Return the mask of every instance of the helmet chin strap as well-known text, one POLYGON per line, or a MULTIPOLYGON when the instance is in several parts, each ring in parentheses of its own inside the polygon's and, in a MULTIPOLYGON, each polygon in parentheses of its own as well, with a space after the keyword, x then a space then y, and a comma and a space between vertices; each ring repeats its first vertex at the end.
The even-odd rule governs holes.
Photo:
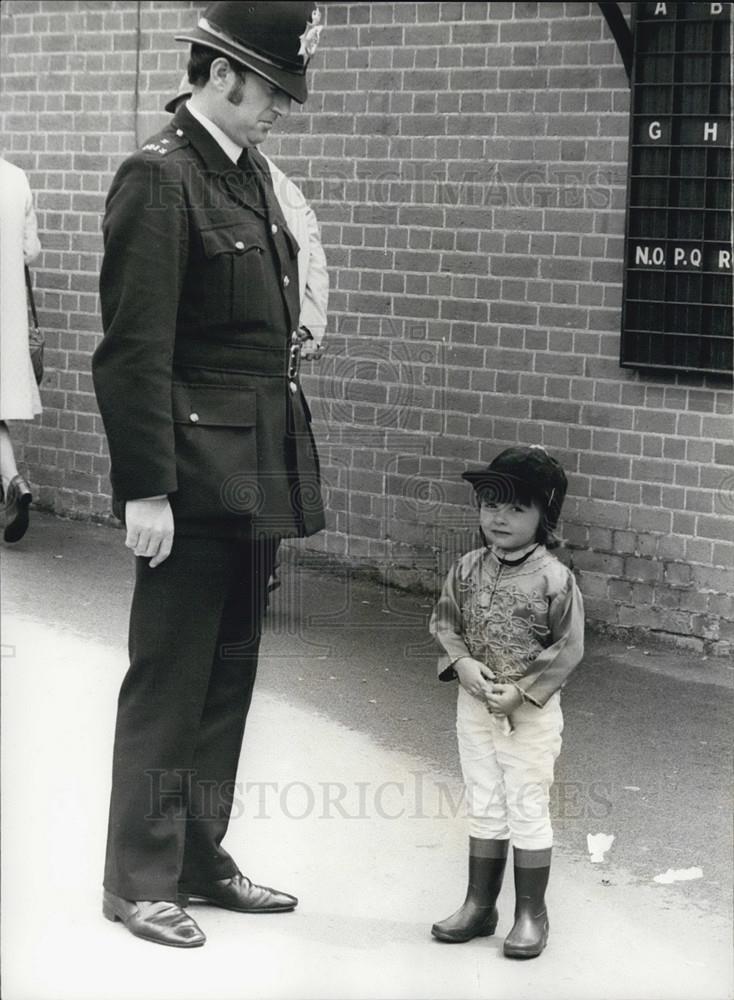
POLYGON ((514 560, 504 559, 495 552, 493 553, 497 559, 503 566, 514 567, 522 565, 537 549, 540 543, 536 543, 529 551, 519 558, 514 560))
POLYGON ((487 539, 484 529, 480 526, 478 530, 484 546, 487 551, 491 552, 502 565, 512 567, 521 565, 536 551, 540 544, 538 541, 525 553, 519 558, 514 560, 502 558, 487 539))

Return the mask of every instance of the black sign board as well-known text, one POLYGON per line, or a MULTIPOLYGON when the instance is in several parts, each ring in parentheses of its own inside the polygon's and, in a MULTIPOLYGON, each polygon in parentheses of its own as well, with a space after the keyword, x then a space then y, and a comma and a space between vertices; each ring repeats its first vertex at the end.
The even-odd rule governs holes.
POLYGON ((732 258, 731 4, 702 2, 632 3, 634 44, 621 360, 622 366, 695 372, 731 372, 733 363, 732 258))

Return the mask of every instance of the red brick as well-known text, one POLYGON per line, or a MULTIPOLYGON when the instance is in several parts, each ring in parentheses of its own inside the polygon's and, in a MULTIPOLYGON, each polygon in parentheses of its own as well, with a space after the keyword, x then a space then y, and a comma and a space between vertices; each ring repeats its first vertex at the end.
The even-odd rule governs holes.
POLYGON ((536 323, 537 319, 537 310, 535 306, 516 303, 493 302, 490 306, 489 315, 491 322, 496 323, 506 323, 520 325, 532 325, 536 323))
POLYGON ((716 464, 734 467, 734 444, 730 443, 716 442, 715 447, 715 456, 714 460, 716 464))
POLYGON ((665 563, 665 580, 672 585, 677 586, 689 586, 691 582, 691 567, 684 563, 665 563))
POLYGON ((672 530, 682 535, 696 535, 696 516, 692 514, 681 512, 673 512, 673 521, 672 530))
POLYGON ((718 516, 714 517, 703 515, 697 517, 697 531, 700 536, 704 538, 709 538, 727 542, 731 542, 734 535, 734 521, 730 520, 724 520, 718 516))
POLYGON ((625 408, 608 406, 586 405, 582 407, 581 419, 584 424, 600 427, 613 427, 627 429, 632 428, 632 412, 625 408))
POLYGON ((663 579, 664 564, 660 562, 649 559, 643 559, 633 556, 629 556, 625 559, 624 568, 624 574, 627 579, 655 582, 663 579))
MULTIPOLYGON (((549 349, 549 352, 536 354, 535 363, 535 370, 539 372, 557 373, 571 375, 580 375, 583 370, 583 359, 573 354, 558 353, 549 349)), ((549 389, 549 395, 553 394, 549 389)), ((568 397, 568 391, 564 394, 568 397)))
POLYGON ((542 400, 532 400, 531 409, 531 415, 532 419, 540 421, 550 421, 566 423, 578 423, 580 408, 579 404, 564 403, 542 400))
POLYGON ((718 543, 713 546, 713 566, 726 566, 731 567, 734 563, 734 541, 727 543, 718 543))
POLYGON ((578 510, 577 517, 584 523, 594 526, 606 526, 612 528, 627 528, 629 517, 629 509, 623 505, 614 503, 606 503, 592 499, 578 501, 578 510))
POLYGON ((490 273, 497 276, 532 277, 538 275, 538 261, 532 257, 526 256, 498 256, 492 258, 490 262, 490 273))

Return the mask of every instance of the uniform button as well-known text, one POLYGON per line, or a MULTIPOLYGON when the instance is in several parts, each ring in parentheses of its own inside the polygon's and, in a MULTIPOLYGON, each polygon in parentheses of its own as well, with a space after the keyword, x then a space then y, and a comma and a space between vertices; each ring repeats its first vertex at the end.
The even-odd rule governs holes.
POLYGON ((189 417, 190 422, 194 423, 198 423, 200 418, 198 413, 194 412, 192 412, 189 417))
POLYGON ((274 222, 271 226, 271 232, 272 234, 276 234, 279 228, 276 223, 275 225, 274 222))
POLYGON ((291 392, 293 394, 297 393, 298 389, 297 385, 294 381, 290 381, 289 384, 289 388, 291 392))
POLYGON ((284 287, 288 287, 290 283, 290 279, 289 279, 288 275, 287 275, 283 277, 283 283, 284 287))
POLYGON ((177 129, 176 132, 176 134, 178 137, 182 137, 184 133, 183 132, 181 129, 177 129))
POLYGON ((236 241, 234 245, 237 250, 240 251, 244 250, 244 243, 241 241, 236 241))

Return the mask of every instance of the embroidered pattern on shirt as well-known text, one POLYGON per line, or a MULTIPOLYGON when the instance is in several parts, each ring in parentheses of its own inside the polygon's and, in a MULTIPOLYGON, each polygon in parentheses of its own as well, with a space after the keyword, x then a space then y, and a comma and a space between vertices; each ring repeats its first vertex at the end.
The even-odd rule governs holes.
POLYGON ((516 680, 524 675, 529 665, 546 646, 550 631, 547 624, 548 599, 538 587, 536 568, 523 566, 514 571, 497 565, 485 565, 477 565, 462 587, 462 634, 472 656, 484 663, 492 670, 498 681, 516 680))

